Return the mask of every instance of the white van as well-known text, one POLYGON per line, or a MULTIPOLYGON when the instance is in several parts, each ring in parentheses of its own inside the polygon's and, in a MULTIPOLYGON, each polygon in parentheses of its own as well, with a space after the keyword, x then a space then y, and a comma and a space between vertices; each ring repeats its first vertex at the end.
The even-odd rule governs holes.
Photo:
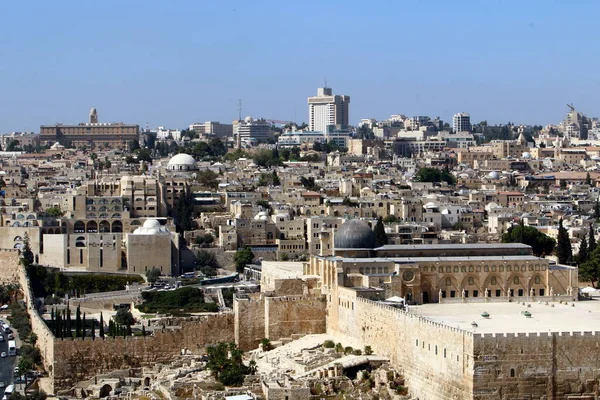
POLYGON ((11 384, 7 386, 4 392, 4 397, 10 397, 14 390, 14 386, 15 385, 11 384))

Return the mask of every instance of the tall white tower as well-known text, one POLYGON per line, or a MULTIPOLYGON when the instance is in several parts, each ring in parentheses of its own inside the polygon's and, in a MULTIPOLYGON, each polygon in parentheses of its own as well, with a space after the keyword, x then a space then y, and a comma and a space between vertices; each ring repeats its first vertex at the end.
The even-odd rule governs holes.
POLYGON ((343 95, 333 95, 331 88, 323 87, 325 88, 318 88, 317 96, 308 97, 309 115, 309 130, 326 133, 329 125, 349 125, 349 109, 350 97, 343 95))
POLYGON ((470 115, 466 113, 462 112, 458 113, 453 116, 453 130, 455 133, 458 132, 470 132, 472 128, 471 126, 470 119, 470 115))

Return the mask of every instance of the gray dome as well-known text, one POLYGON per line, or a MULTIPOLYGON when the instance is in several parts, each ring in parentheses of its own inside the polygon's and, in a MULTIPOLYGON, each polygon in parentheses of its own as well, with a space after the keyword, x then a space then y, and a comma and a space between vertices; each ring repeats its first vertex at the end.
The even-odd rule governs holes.
POLYGON ((365 221, 354 219, 353 220, 349 220, 343 223, 339 229, 335 232, 334 241, 334 249, 352 249, 365 248, 372 249, 376 247, 376 243, 375 234, 365 221))

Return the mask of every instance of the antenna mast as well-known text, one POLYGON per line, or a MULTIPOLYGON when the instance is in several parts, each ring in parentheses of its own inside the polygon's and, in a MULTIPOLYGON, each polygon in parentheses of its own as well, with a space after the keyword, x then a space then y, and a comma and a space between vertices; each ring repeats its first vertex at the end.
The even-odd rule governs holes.
POLYGON ((242 118, 242 101, 240 98, 238 101, 238 119, 241 120, 242 118))

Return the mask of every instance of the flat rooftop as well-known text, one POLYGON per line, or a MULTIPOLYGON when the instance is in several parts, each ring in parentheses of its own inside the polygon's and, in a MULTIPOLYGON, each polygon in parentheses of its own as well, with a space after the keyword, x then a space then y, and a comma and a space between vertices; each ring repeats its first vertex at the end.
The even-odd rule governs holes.
POLYGON ((525 333, 548 332, 569 332, 600 331, 600 301, 596 300, 575 302, 569 301, 568 304, 556 302, 549 304, 533 302, 523 305, 516 302, 508 303, 468 303, 446 304, 428 304, 410 307, 410 313, 421 316, 433 321, 475 333, 525 333), (487 319, 480 315, 486 311, 491 316, 487 319), (528 311, 533 315, 528 318, 523 315, 524 311, 528 311), (471 322, 476 322, 478 326, 474 328, 471 322))
POLYGON ((332 256, 327 258, 331 260, 340 260, 346 263, 380 263, 387 262, 402 263, 435 262, 445 262, 486 261, 498 261, 502 260, 507 261, 530 261, 534 262, 542 259, 538 257, 529 255, 516 255, 502 256, 499 255, 495 256, 434 256, 412 257, 385 257, 359 258, 332 256))
POLYGON ((531 246, 520 243, 474 243, 470 244, 435 244, 413 245, 397 245, 393 244, 389 245, 385 245, 377 248, 374 250, 411 250, 415 251, 424 250, 436 250, 455 249, 459 250, 466 249, 517 249, 530 250, 531 246))

